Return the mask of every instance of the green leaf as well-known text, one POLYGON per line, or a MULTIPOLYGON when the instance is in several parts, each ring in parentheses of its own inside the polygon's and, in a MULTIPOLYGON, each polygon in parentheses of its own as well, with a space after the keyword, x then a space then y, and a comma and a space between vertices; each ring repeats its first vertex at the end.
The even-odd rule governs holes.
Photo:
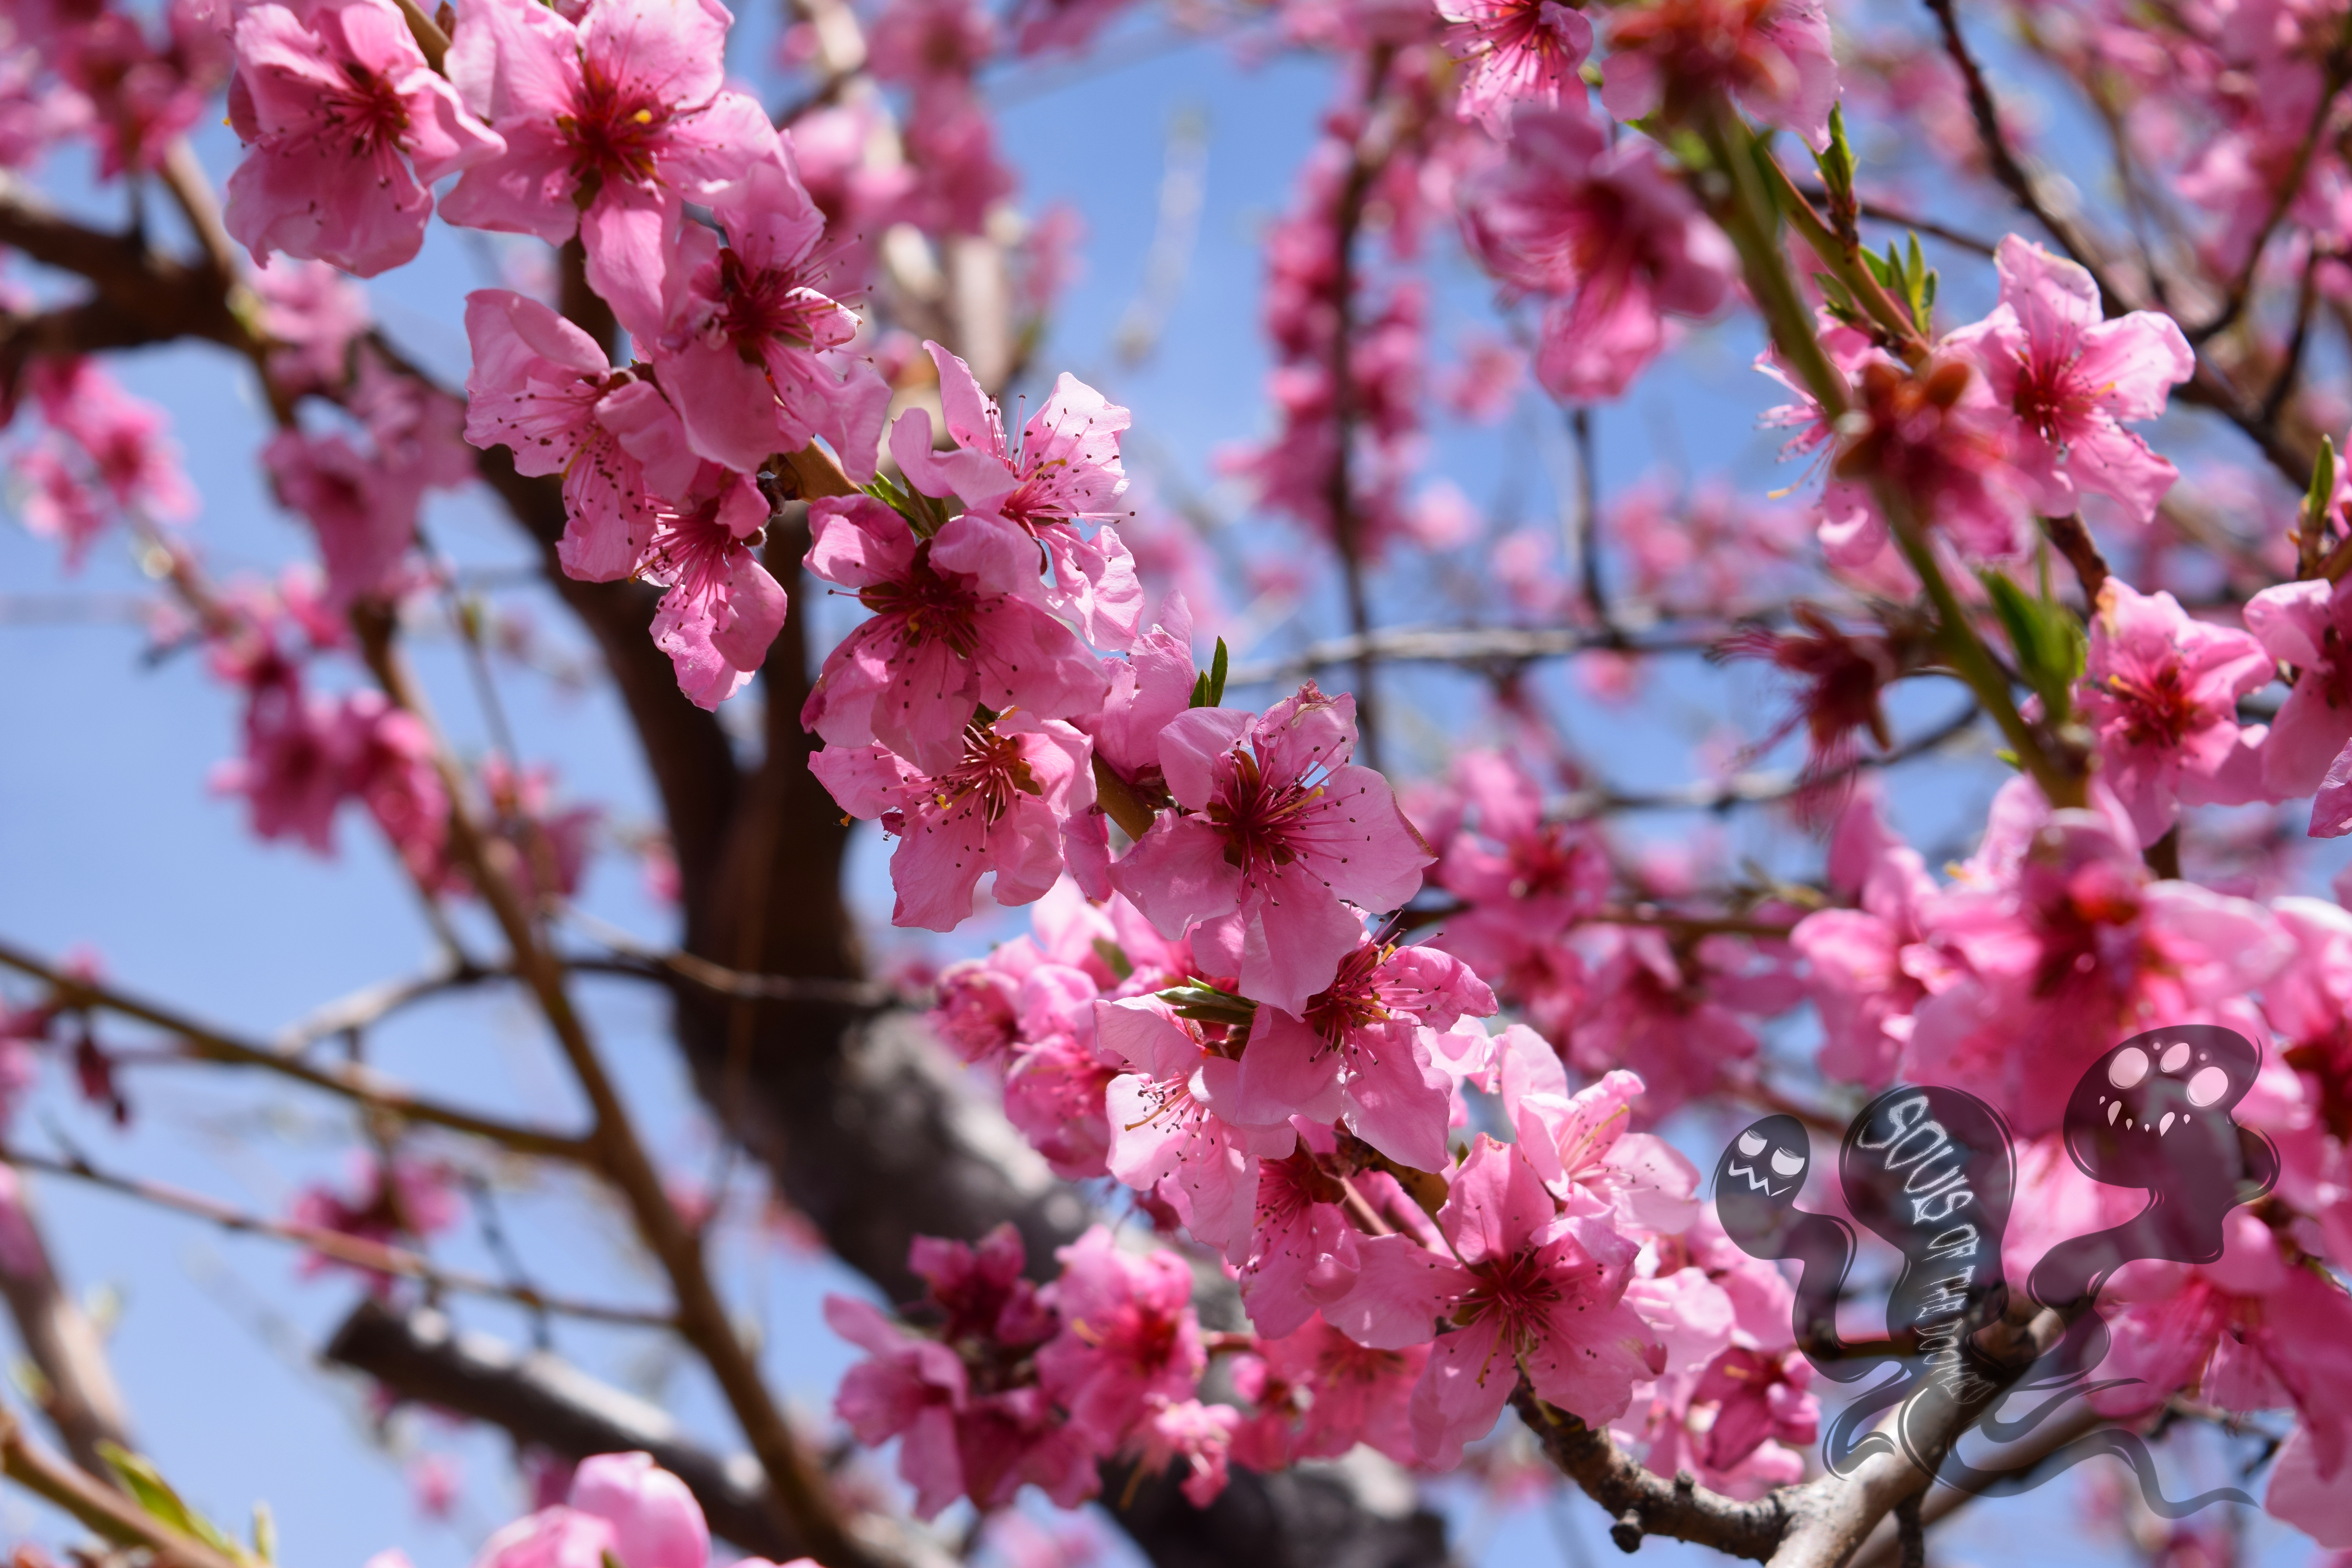
POLYGON ((2336 455, 2331 438, 2323 436, 2305 503, 2305 530, 2315 535, 2325 525, 2336 486, 2336 455))
POLYGON ((2032 595, 2003 574, 1989 570, 1980 574, 1993 607, 2008 634, 2021 677, 2042 700, 2050 721, 2062 724, 2070 717, 2074 686, 2084 671, 2087 647, 2083 630, 2071 612, 2054 601, 2032 595))
POLYGON ((1841 105, 1832 105, 1829 118, 1830 142, 1827 150, 1815 155, 1816 165, 1833 205, 1842 205, 1851 202, 1856 164, 1844 128, 1841 105))
POLYGON ((949 520, 946 506, 942 500, 921 494, 881 473, 877 473, 874 480, 863 488, 865 493, 889 505, 907 521, 919 538, 929 539, 949 520))
POLYGON ((1134 970, 1132 962, 1118 943, 1108 938, 1097 937, 1092 942, 1092 949, 1110 970, 1118 980, 1123 983, 1132 976, 1134 970))
POLYGON ((216 1525, 188 1507, 149 1459, 101 1439, 98 1447, 100 1456, 115 1473, 122 1487, 145 1512, 172 1530, 200 1542, 234 1561, 249 1561, 249 1554, 216 1525))
POLYGON ((1208 984, 1193 984, 1158 992, 1158 998, 1170 1005, 1181 1017, 1201 1022, 1230 1025, 1245 1028, 1254 1023, 1257 1003, 1208 984))
POLYGON ((257 1501, 253 1507, 252 1531, 255 1554, 265 1563, 275 1564, 277 1558, 277 1533, 273 1512, 266 1501, 257 1501))
POLYGON ((1217 640, 1211 670, 1197 675, 1188 706, 1192 708, 1213 708, 1221 706, 1229 668, 1229 654, 1223 637, 1217 640))

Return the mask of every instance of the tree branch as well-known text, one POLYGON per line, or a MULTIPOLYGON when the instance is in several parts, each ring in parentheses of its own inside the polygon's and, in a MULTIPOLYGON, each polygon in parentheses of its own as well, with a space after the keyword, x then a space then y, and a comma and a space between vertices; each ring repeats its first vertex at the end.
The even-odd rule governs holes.
POLYGON ((511 1285, 440 1268, 420 1254, 334 1230, 247 1214, 184 1190, 101 1171, 79 1156, 61 1160, 0 1146, 0 1162, 66 1177, 204 1220, 230 1232, 262 1236, 292 1243, 351 1267, 373 1273, 415 1279, 442 1290, 510 1301, 531 1309, 584 1320, 630 1326, 671 1329, 677 1325, 671 1314, 555 1297, 524 1285, 511 1285))
POLYGON ((64 1006, 102 1009, 147 1023, 180 1039, 187 1060, 258 1068, 298 1081, 396 1117, 478 1137, 522 1153, 576 1160, 585 1157, 586 1143, 577 1137, 504 1122, 415 1096, 364 1066, 314 1065, 280 1051, 243 1040, 163 1005, 148 1002, 121 990, 66 972, 5 941, 0 941, 0 963, 45 982, 64 1006))
POLYGON ((22 1487, 64 1510, 103 1539, 121 1546, 144 1549, 153 1553, 153 1568, 248 1568, 203 1543, 172 1531, 122 1494, 67 1464, 31 1441, 15 1415, 0 1408, 0 1471, 22 1487))
POLYGON ((76 1463, 93 1475, 108 1479, 98 1445, 104 1443, 132 1448, 124 1405, 96 1329, 61 1283, 34 1210, 30 1188, 20 1183, 17 1199, 26 1247, 0 1253, 0 1294, 5 1294, 25 1355, 40 1375, 39 1404, 76 1463), (22 1268, 5 1267, 11 1261, 23 1263, 22 1268))

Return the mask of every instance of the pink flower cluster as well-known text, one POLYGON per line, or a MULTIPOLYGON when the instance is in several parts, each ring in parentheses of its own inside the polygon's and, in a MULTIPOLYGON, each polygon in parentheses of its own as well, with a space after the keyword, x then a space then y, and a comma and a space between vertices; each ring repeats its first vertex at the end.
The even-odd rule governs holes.
POLYGON ((2172 387, 2189 379, 2196 366, 2189 344, 2170 316, 2147 310, 2104 320, 2095 285, 2085 269, 2012 234, 1998 248, 2000 301, 1984 320, 1943 335, 1926 366, 1907 368, 1854 329, 1825 323, 1822 343, 1854 389, 1856 406, 1834 447, 1816 405, 1770 351, 1758 367, 1798 392, 1799 402, 1768 415, 1767 422, 1797 427, 1788 451, 1828 451, 1832 457, 1822 503, 1822 540, 1830 563, 1864 582, 1902 582, 1874 486, 1905 496, 1923 525, 1933 523, 1962 553, 1978 558, 2007 557, 2021 548, 2032 514, 2067 516, 2095 494, 2132 522, 2146 523, 2178 476, 2175 468, 2126 426, 2161 416, 2172 387))
MULTIPOLYGON (((807 570, 851 592, 870 613, 825 658, 800 718, 827 743, 811 767, 851 816, 878 820, 900 840, 892 860, 897 923, 949 931, 969 916, 979 879, 992 872, 998 903, 1027 903, 1050 888, 1074 857, 1099 865, 1104 854, 1096 802, 1095 730, 1119 721, 1114 680, 1136 667, 1089 653, 1087 644, 1122 650, 1137 641, 1143 598, 1133 559, 1108 521, 1127 483, 1118 447, 1129 413, 1066 374, 1014 439, 963 361, 933 344, 949 447, 936 450, 929 413, 909 408, 892 427, 889 447, 908 488, 814 502, 807 570)), ((1190 686, 1189 637, 1180 679, 1190 686)), ((1164 614, 1182 621, 1181 600, 1164 614)))
MULTIPOLYGON (((557 1500, 504 1526, 484 1542, 476 1558, 476 1568, 710 1568, 711 1542, 701 1508, 683 1480, 656 1465, 650 1455, 640 1452, 595 1455, 581 1460, 557 1500)), ((392 1551, 372 1560, 369 1568, 407 1568, 405 1556, 392 1551)), ((739 1559, 750 1568, 778 1568, 762 1559, 739 1559)), ((782 1568, 814 1568, 814 1560, 803 1557, 782 1568)))
POLYGON ((21 0, 0 23, 0 167, 30 171, 54 146, 73 137, 93 143, 100 179, 154 169, 175 140, 200 122, 228 70, 227 50, 205 19, 211 0, 177 0, 152 8, 80 0, 21 0))
MULTIPOLYGON (((184 521, 194 515, 197 500, 167 434, 168 419, 162 410, 128 394, 92 360, 73 357, 35 360, 23 378, 45 428, 9 452, 6 464, 23 488, 22 516, 32 532, 58 542, 68 571, 79 568, 95 540, 119 520, 141 528, 184 521)), ((13 420, 17 407, 0 404, 0 412, 13 420)))

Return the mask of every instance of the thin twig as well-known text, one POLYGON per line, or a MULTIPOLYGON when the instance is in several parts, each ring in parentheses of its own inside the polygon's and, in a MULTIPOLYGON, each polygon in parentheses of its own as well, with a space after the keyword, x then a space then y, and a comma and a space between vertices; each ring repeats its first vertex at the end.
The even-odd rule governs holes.
POLYGON ((585 1156, 586 1143, 578 1137, 508 1123, 415 1096, 371 1069, 346 1066, 315 1065, 267 1047, 246 1041, 166 1007, 140 999, 117 988, 65 971, 0 940, 0 963, 45 982, 66 1007, 102 1009, 146 1023, 174 1036, 184 1044, 185 1060, 260 1068, 348 1099, 372 1110, 478 1137, 522 1153, 577 1160, 585 1156))
POLYGON ((14 1414, 0 1408, 0 1473, 72 1516, 100 1537, 119 1546, 144 1549, 152 1553, 152 1568, 249 1568, 205 1544, 171 1530, 123 1494, 69 1465, 30 1440, 14 1414))
POLYGON ((573 1300, 441 1268, 417 1253, 338 1231, 248 1214, 183 1189, 102 1171, 80 1156, 60 1159, 9 1148, 0 1148, 0 1162, 68 1178, 199 1218, 230 1232, 263 1236, 298 1245, 331 1259, 371 1273, 415 1279, 439 1289, 514 1302, 539 1310, 609 1323, 669 1329, 677 1327, 673 1314, 573 1300))
POLYGON ((881 1559, 846 1532, 832 1490, 783 1415, 708 1272, 701 1237, 683 1221, 569 994, 560 963, 542 942, 519 889, 514 847, 487 835, 472 816, 462 778, 394 643, 394 621, 379 608, 362 605, 351 616, 364 660, 389 700, 424 723, 450 797, 449 842, 454 856, 489 907, 512 952, 514 968, 529 985, 593 1113, 593 1162, 625 1201, 639 1236, 661 1265, 677 1300, 678 1331, 699 1352, 768 1475, 775 1504, 819 1558, 839 1568, 876 1568, 881 1559))

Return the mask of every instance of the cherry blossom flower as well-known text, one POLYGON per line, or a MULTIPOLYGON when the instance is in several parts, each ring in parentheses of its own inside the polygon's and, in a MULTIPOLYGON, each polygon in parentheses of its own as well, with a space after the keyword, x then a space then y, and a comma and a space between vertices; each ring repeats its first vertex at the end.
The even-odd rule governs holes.
POLYGON ((635 340, 656 342, 678 283, 676 249, 687 196, 701 199, 743 175, 753 163, 781 157, 778 137, 756 100, 723 87, 725 37, 732 17, 717 0, 601 0, 577 23, 533 0, 476 0, 464 16, 446 60, 449 78, 467 108, 505 139, 504 153, 469 169, 440 205, 448 223, 564 242, 578 235, 585 245, 587 279, 635 340))
POLYGON ((1108 1229, 1097 1224, 1074 1243, 1056 1251, 1064 1270, 1047 1292, 1063 1326, 1037 1353, 1037 1369, 1045 1391, 1067 1412, 1071 1425, 1104 1453, 1112 1452, 1158 1399, 1173 1402, 1192 1398, 1206 1358, 1191 1302, 1192 1278, 1180 1259, 1163 1251, 1139 1256, 1120 1250, 1108 1229))
MULTIPOLYGON (((2278 798, 2294 798, 2320 790, 2352 739, 2352 649, 2346 641, 2352 629, 2352 584, 2314 580, 2278 584, 2253 595, 2244 608, 2245 626, 2270 658, 2297 669, 2296 678, 2271 726, 2261 753, 2265 793, 2278 798)), ((2352 828, 2352 816, 2332 795, 2326 803, 2315 802, 2309 831, 2315 836, 2336 837, 2352 828)))
POLYGON ((2127 808, 2143 843, 2153 843, 2173 826, 2182 803, 2241 804, 2262 794, 2261 726, 2241 727, 2235 715, 2238 700, 2271 683, 2274 660, 2252 636, 2190 619, 2169 593, 2144 595, 2112 577, 2101 588, 2082 690, 2082 712, 2097 735, 2103 778, 2127 808))
POLYGON ((1965 554, 1990 559, 2018 552, 2028 482, 2011 463, 2011 447, 1985 381, 1969 361, 1955 355, 1937 359, 1914 372, 1875 357, 1864 361, 1855 376, 1856 403, 1842 430, 1850 431, 1832 460, 1823 496, 1823 541, 1834 564, 1865 567, 1886 545, 1889 533, 1873 487, 1883 486, 1915 508, 1921 525, 1941 529, 1965 554))
POLYGON ((1097 1046, 1128 1066, 1108 1086, 1107 1106, 1112 1131, 1108 1167, 1121 1182, 1166 1199, 1197 1239, 1239 1257, 1245 1255, 1260 1192, 1259 1160, 1289 1154, 1296 1134, 1279 1114, 1240 1121, 1229 1105, 1243 1099, 1234 1089, 1239 1065, 1208 1048, 1195 1028, 1156 1002, 1097 1002, 1095 1011, 1097 1046))
POLYGON ((1146 1473, 1158 1472, 1181 1458, 1186 1472, 1180 1489, 1195 1509, 1206 1509, 1223 1490, 1229 1479, 1228 1460, 1234 1432, 1242 1418, 1238 1411, 1227 1405, 1207 1405, 1192 1399, 1180 1402, 1162 1401, 1153 1408, 1141 1424, 1139 1463, 1146 1473))
POLYGON ((929 1520, 965 1493, 954 1418, 966 1403, 967 1375, 963 1363, 948 1345, 905 1331, 869 1303, 836 1295, 825 1298, 823 1310, 829 1328, 870 1355, 844 1374, 834 1407, 860 1442, 875 1447, 895 1437, 900 1440, 898 1471, 916 1490, 915 1512, 929 1520))
POLYGON ((1857 792, 1842 814, 1832 834, 1828 869, 1830 886, 1858 900, 1859 908, 1821 910, 1806 916, 1790 933, 1791 945, 1808 963, 1807 986, 1821 1017, 1824 1039, 1818 1059, 1824 1073, 1876 1090, 1893 1082, 1913 1027, 1912 1010, 1949 974, 1951 964, 1926 940, 1921 913, 1937 891, 1922 858, 1881 820, 1875 792, 1857 792))
POLYGON ((1522 103, 1549 109, 1559 105, 1563 82, 1575 81, 1577 70, 1592 48, 1593 28, 1581 11, 1554 0, 1456 0, 1439 8, 1448 24, 1445 45, 1466 66, 1454 103, 1460 118, 1481 124, 1495 137, 1507 136, 1510 114, 1522 103))
POLYGON ((974 0, 891 0, 871 24, 870 68, 878 79, 905 85, 922 94, 946 88, 961 89, 997 49, 996 23, 988 10, 974 0))
POLYGON ((1272 1472, 1305 1459, 1338 1457, 1361 1441, 1402 1465, 1416 1459, 1408 1415, 1411 1392, 1423 1373, 1431 1350, 1425 1343, 1393 1349, 1373 1349, 1359 1344, 1311 1312, 1298 1329, 1276 1335, 1264 1328, 1255 1352, 1239 1358, 1233 1372, 1236 1390, 1258 1410, 1234 1436, 1234 1457, 1251 1468, 1272 1472))
POLYGON ((681 691, 698 706, 709 710, 738 692, 760 667, 786 617, 787 595, 756 554, 769 515, 769 504, 749 476, 707 468, 691 494, 677 507, 657 502, 649 509, 652 526, 635 574, 667 590, 657 605, 651 627, 654 641, 672 660, 681 691))
POLYGON ((420 472, 394 470, 357 448, 341 434, 310 435, 299 430, 279 431, 263 448, 262 456, 280 502, 309 519, 317 533, 326 574, 326 603, 340 612, 358 600, 396 594, 402 585, 397 569, 415 539, 417 515, 425 487, 420 472))
POLYGON ((2221 1260, 2200 1268, 2146 1262, 2126 1265, 2101 1299, 2119 1305, 2108 1322, 2113 1341, 2097 1375, 2130 1381, 2090 1392, 2090 1405, 2105 1415, 2140 1415, 2160 1405, 2175 1390, 2190 1389, 2224 1410, 2249 1411, 2291 1405, 2296 1410, 2319 1475, 2342 1477, 2352 1461, 2352 1295, 2290 1253, 2263 1221, 2242 1210, 2229 1216, 2221 1260))
POLYGON ((2311 1536, 2321 1547, 2338 1549, 2339 1556, 2327 1560, 2327 1568, 2340 1568, 2343 1549, 2352 1549, 2352 1491, 2343 1487, 2341 1471, 2323 1471, 2317 1447, 2307 1428, 2298 1426, 2288 1436, 2275 1458, 2263 1503, 2267 1512, 2311 1536))
POLYGON ((797 451, 822 435, 856 483, 871 480, 890 393, 872 365, 845 352, 861 326, 855 313, 820 289, 829 268, 819 252, 825 224, 788 161, 755 163, 742 178, 709 195, 709 207, 728 237, 723 249, 698 225, 688 234, 684 296, 663 337, 662 384, 674 402, 690 444, 700 456, 735 469, 755 473, 772 453, 797 451))
POLYGON ((1296 1016, 1269 1005, 1257 1007, 1230 1102, 1231 1113, 1253 1121, 1270 1121, 1295 1112, 1316 1121, 1341 1121, 1354 1135, 1408 1167, 1433 1171, 1446 1163, 1451 1081, 1433 1058, 1424 1031, 1449 1029, 1463 1016, 1486 1016, 1497 1008, 1493 992, 1458 959, 1431 947, 1382 945, 1368 938, 1339 962, 1334 980, 1296 1016))
POLYGON ((1951 886, 1925 903, 1919 920, 1929 939, 1954 962, 1951 974, 1918 1005, 1900 1075, 1911 1080, 1959 1085, 1991 1102, 2026 1136, 2056 1127, 2070 1087, 2108 1043, 2156 1025, 2206 1021, 2266 983, 2293 955, 2290 942, 2262 907, 2185 882, 2153 879, 2140 857, 2140 836, 2113 794, 2094 780, 2091 809, 2053 811, 2031 780, 2016 779, 1996 795, 1985 841, 1951 886))
POLYGON ((1436 1253, 1402 1234, 1372 1238, 1362 1245, 1363 1268, 1353 1292, 1325 1315, 1362 1345, 1392 1349, 1437 1340, 1410 1405, 1416 1456, 1443 1468, 1459 1462, 1462 1446, 1489 1431, 1523 1373, 1538 1396, 1594 1426, 1606 1424, 1628 1407, 1633 1384, 1656 1370, 1657 1349, 1641 1318, 1622 1302, 1637 1248, 1596 1218, 1561 1215, 1534 1169, 1511 1148, 1481 1134, 1456 1173, 1438 1219, 1453 1256, 1436 1253), (1433 1337, 1434 1321, 1450 1314, 1457 1328, 1433 1337))
POLYGON ((416 257, 433 205, 430 187, 445 176, 477 166, 506 151, 503 140, 467 112, 456 90, 429 66, 392 0, 311 0, 298 9, 273 4, 249 5, 238 16, 234 35, 239 68, 230 93, 230 119, 249 153, 227 182, 226 226, 258 259, 275 252, 331 263, 362 277, 373 276, 416 257))
POLYGON ((1341 1298, 1351 1286, 1359 1266, 1356 1227, 1340 1205, 1348 1190, 1324 1169, 1318 1153, 1329 1153, 1336 1142, 1328 1131, 1295 1122, 1304 1140, 1297 1152, 1261 1161, 1246 1253, 1239 1272, 1239 1288, 1254 1324, 1262 1335, 1279 1337, 1293 1332, 1313 1316, 1318 1304, 1341 1298))
POLYGON ((992 897, 1001 906, 1025 904, 1046 893, 1063 874, 1063 824, 1094 804, 1087 739, 1067 724, 1017 712, 967 727, 963 753, 955 767, 936 776, 925 775, 881 746, 828 747, 810 761, 811 769, 850 816, 879 822, 900 841, 891 861, 895 925, 949 931, 970 916, 979 877, 993 871, 992 897))
POLYGON ((514 1521, 491 1535, 478 1552, 477 1568, 599 1568, 607 1555, 625 1568, 707 1568, 710 1540, 699 1506, 682 1479, 655 1465, 651 1456, 639 1452, 603 1454, 583 1459, 572 1477, 566 1500, 514 1521))
POLYGON ((1023 428, 1018 445, 1009 441, 997 404, 985 396, 965 362, 934 342, 925 343, 939 371, 945 429, 958 447, 934 456, 928 414, 916 408, 903 415, 892 433, 892 452, 910 481, 926 494, 959 497, 967 510, 940 529, 932 554, 942 568, 983 574, 1011 556, 999 535, 1029 535, 1044 546, 1055 575, 1045 601, 1100 647, 1123 650, 1136 637, 1144 598, 1131 559, 1115 531, 1105 526, 1089 541, 1077 531, 1079 522, 1102 523, 1119 514, 1106 509, 1128 489, 1118 438, 1130 424, 1130 414, 1065 372, 1050 395, 1023 428))
POLYGON ((1528 951, 1559 939, 1573 922, 1600 910, 1610 889, 1611 871, 1605 851, 1591 830, 1571 824, 1545 821, 1543 797, 1537 780, 1517 761, 1498 752, 1474 749, 1456 757, 1451 775, 1469 810, 1468 826, 1452 836, 1433 879, 1471 908, 1450 918, 1433 945, 1457 955, 1486 973, 1507 973, 1528 960, 1528 951))
POLYGON ((877 741, 933 777, 950 772, 961 755, 963 731, 982 703, 999 712, 1019 707, 1038 719, 1068 719, 1100 703, 1107 679, 1070 630, 1046 612, 1037 574, 1012 559, 985 560, 986 572, 941 570, 903 518, 879 500, 859 497, 821 499, 811 506, 812 545, 805 563, 815 574, 851 589, 873 614, 829 654, 802 712, 802 721, 832 743, 852 745, 877 741))
POLYGON ((272 380, 290 393, 340 387, 352 374, 351 350, 372 322, 364 293, 334 268, 319 261, 299 261, 283 258, 255 268, 249 283, 260 302, 259 327, 275 345, 268 361, 272 380))
POLYGON ((1828 117, 1839 93, 1829 26, 1823 0, 1652 0, 1614 11, 1609 33, 1611 51, 1603 74, 1602 101, 1613 117, 1630 123, 1659 111, 1683 119, 1711 93, 1728 90, 1758 121, 1795 132, 1818 153, 1829 146, 1828 117))
POLYGON ((2143 310, 2104 321, 2095 284, 2087 269, 2011 234, 1997 248, 2000 301, 1986 320, 1947 335, 1943 347, 1973 358, 1989 382, 1996 404, 2013 412, 2017 424, 2014 465, 2038 492, 2034 504, 2048 516, 2075 511, 2080 489, 2108 496, 2138 522, 2148 521, 2179 472, 2122 423, 2160 416, 2172 386, 2189 380, 2196 371, 2193 353, 2171 316, 2143 310))
POLYGON ((1260 717, 1224 709, 1192 709, 1175 717, 1161 732, 1158 749, 1169 790, 1184 812, 1164 816, 1110 872, 1113 883, 1171 941, 1203 921, 1215 927, 1211 937, 1232 953, 1244 994, 1297 1014, 1332 982, 1341 958, 1359 945, 1362 927, 1341 900, 1381 910, 1398 907, 1412 896, 1433 857, 1402 816, 1384 778, 1349 762, 1356 741, 1353 697, 1326 698, 1310 682, 1260 717))
POLYGON ((1578 402, 1613 399, 1667 343, 1665 313, 1705 317, 1725 300, 1737 266, 1729 244, 1643 142, 1630 137, 1612 145, 1605 129, 1590 116, 1580 100, 1564 108, 1519 113, 1505 159, 1471 183, 1463 201, 1469 237, 1481 259, 1506 283, 1557 300, 1546 311, 1536 364, 1538 377, 1557 397, 1578 402))
POLYGON ((1691 1098, 1712 1092, 1757 1051, 1757 1037, 1741 1013, 1775 1014, 1795 1005, 1802 994, 1793 974, 1773 963, 1753 970, 1754 951, 1731 939, 1709 936, 1693 949, 1677 952, 1655 928, 1603 927, 1590 932, 1588 960, 1593 972, 1591 994, 1575 1020, 1568 1043, 1569 1059, 1580 1069, 1594 1074, 1637 1063, 1649 1091, 1643 1109, 1650 1117, 1662 1117, 1691 1098))
POLYGON ((545 305, 509 290, 478 290, 467 296, 466 320, 474 361, 467 381, 466 439, 479 448, 507 445, 520 474, 562 475, 567 524, 557 552, 566 575, 591 581, 621 580, 637 571, 653 536, 655 499, 683 496, 699 473, 699 462, 686 443, 682 426, 657 387, 630 371, 614 369, 588 334, 545 305))
MULTIPOLYGON (((289 1215, 297 1224, 381 1244, 395 1244, 404 1237, 429 1237, 457 1224, 460 1209, 452 1186, 453 1172, 440 1163, 397 1156, 388 1163, 365 1151, 352 1156, 351 1181, 341 1189, 320 1184, 308 1184, 295 1195, 289 1215)), ((316 1253, 306 1255, 302 1265, 305 1274, 349 1266, 316 1253)), ((380 1287, 391 1284, 387 1277, 376 1277, 380 1287)))

